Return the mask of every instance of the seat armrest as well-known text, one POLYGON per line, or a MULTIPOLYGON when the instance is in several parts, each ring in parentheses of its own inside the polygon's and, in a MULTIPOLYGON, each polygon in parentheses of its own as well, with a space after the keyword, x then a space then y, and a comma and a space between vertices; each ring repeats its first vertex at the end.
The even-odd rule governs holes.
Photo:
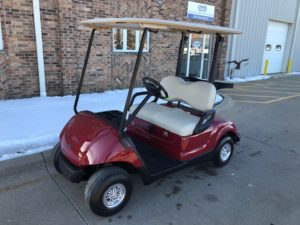
POLYGON ((208 128, 212 123, 216 112, 215 110, 211 110, 203 114, 201 118, 195 128, 193 132, 193 134, 198 134, 202 132, 208 128))

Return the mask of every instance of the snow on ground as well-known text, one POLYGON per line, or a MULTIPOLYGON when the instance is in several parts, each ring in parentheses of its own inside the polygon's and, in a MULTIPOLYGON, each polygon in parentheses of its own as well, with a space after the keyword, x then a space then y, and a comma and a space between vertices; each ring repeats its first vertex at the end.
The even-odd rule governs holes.
POLYGON ((243 78, 225 78, 225 81, 237 83, 238 82, 246 82, 250 81, 263 80, 271 78, 271 76, 267 75, 260 75, 258 76, 251 76, 243 78))
POLYGON ((289 72, 291 73, 287 73, 287 75, 300 75, 300 72, 289 72))
MULTIPOLYGON (((57 143, 59 134, 66 122, 74 115, 73 108, 75 96, 65 96, 63 97, 36 97, 27 99, 9 100, 0 100, 0 161, 24 155, 32 154, 50 149, 57 143)), ((124 106, 128 90, 119 90, 107 91, 102 93, 84 94, 81 95, 79 100, 78 111, 87 109, 91 111, 103 111, 115 109, 122 111, 124 106)), ((222 97, 217 95, 216 102, 222 101, 222 97)), ((144 91, 142 88, 137 88, 133 92, 144 91)))

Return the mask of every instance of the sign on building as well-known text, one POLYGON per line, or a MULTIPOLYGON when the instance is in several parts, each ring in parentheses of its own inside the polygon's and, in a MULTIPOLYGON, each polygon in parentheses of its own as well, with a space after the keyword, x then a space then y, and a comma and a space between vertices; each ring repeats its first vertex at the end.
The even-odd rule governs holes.
POLYGON ((187 14, 187 18, 191 19, 195 19, 207 21, 213 21, 214 19, 215 6, 199 3, 188 1, 188 7, 187 14))

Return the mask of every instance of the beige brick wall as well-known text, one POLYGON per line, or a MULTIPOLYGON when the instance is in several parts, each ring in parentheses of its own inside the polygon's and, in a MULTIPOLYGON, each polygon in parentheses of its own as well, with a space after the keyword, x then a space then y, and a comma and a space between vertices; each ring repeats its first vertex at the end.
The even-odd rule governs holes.
MULTIPOLYGON (((80 0, 53 0, 51 1, 40 1, 42 25, 42 30, 47 91, 48 95, 74 94, 76 90, 81 71, 88 42, 90 31, 80 24, 81 20, 97 17, 136 17, 157 18, 175 20, 186 20, 187 6, 187 0, 97 0, 92 1, 80 0)), ((0 0, 1 9, 0 13, 2 24, 2 30, 4 30, 5 48, 4 52, 0 54, 0 98, 17 98, 37 96, 39 92, 34 29, 32 10, 32 0, 0 0)), ((120 53, 112 52, 112 36, 111 31, 102 32, 96 31, 94 43, 91 53, 83 89, 84 92, 95 92, 115 88, 124 88, 128 86, 136 57, 136 53, 120 53)), ((163 76, 175 74, 180 35, 161 33, 156 34, 150 33, 150 51, 143 56, 139 72, 138 84, 140 84, 142 76, 150 76, 159 79, 163 76)), ((231 0, 193 0, 216 6, 214 25, 221 25, 228 26, 229 23, 231 0)), ((219 69, 222 78, 225 63, 226 47, 226 42, 222 52, 222 58, 219 69)))

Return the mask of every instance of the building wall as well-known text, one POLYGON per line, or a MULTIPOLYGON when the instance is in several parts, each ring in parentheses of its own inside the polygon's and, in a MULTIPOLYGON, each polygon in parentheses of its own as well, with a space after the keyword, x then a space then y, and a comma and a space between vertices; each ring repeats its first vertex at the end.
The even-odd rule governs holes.
MULTIPOLYGON (((295 43, 294 53, 292 57, 292 72, 300 72, 300 40, 298 39, 296 39, 296 45, 295 43)), ((300 30, 298 30, 298 31, 295 35, 295 37, 300 37, 300 30)))
POLYGON ((291 56, 292 60, 292 71, 295 72, 300 72, 300 35, 300 1, 299 3, 297 13, 297 18, 295 26, 295 28, 293 36, 294 41, 292 44, 291 56))
MULTIPOLYGON (((289 23, 289 37, 287 41, 286 52, 283 67, 285 73, 287 65, 291 46, 291 36, 296 18, 299 1, 297 0, 263 0, 265 1, 257 0, 233 0, 232 6, 234 15, 231 21, 231 26, 242 30, 243 34, 232 38, 229 49, 228 60, 240 60, 246 58, 250 59, 248 66, 244 67, 241 71, 236 73, 234 77, 239 77, 256 76, 260 74, 262 68, 264 49, 269 20, 273 20, 282 22, 289 23)), ((226 75, 228 75, 230 71, 226 70, 226 75)))
POLYGON ((2 10, 3 12, 1 18, 4 43, 4 49, 3 53, 6 59, 5 71, 6 75, 7 94, 3 94, 8 98, 17 98, 34 96, 38 95, 38 81, 36 55, 35 42, 32 6, 32 1, 30 0, 15 1, 5 0, 1 0, 2 10))
MULTIPOLYGON (((187 0, 143 0, 139 1, 125 0, 55 0, 51 1, 40 1, 41 15, 47 94, 54 95, 75 94, 82 67, 89 37, 91 31, 80 24, 82 20, 97 17, 136 17, 157 18, 175 20, 186 20, 187 6, 187 0)), ((0 98, 19 98, 39 95, 38 76, 32 6, 32 0, 0 0, 3 7, 1 18, 3 25, 2 30, 5 30, 4 38, 6 43, 2 59, 0 54, 1 75, 1 88, 0 98)), ((83 92, 95 92, 115 88, 124 88, 128 86, 136 57, 136 53, 117 53, 112 51, 112 32, 110 30, 103 32, 96 31, 95 37, 87 70, 87 74, 83 88, 83 92)), ((177 57, 180 35, 161 33, 156 34, 150 33, 150 52, 144 54, 140 67, 138 84, 140 84, 142 76, 150 76, 159 79, 163 76, 175 74, 177 57)), ((195 1, 216 6, 214 25, 228 26, 231 4, 231 0, 193 0, 195 1)), ((222 54, 222 59, 220 65, 220 77, 222 77, 225 63, 226 47, 225 42, 222 54)))

